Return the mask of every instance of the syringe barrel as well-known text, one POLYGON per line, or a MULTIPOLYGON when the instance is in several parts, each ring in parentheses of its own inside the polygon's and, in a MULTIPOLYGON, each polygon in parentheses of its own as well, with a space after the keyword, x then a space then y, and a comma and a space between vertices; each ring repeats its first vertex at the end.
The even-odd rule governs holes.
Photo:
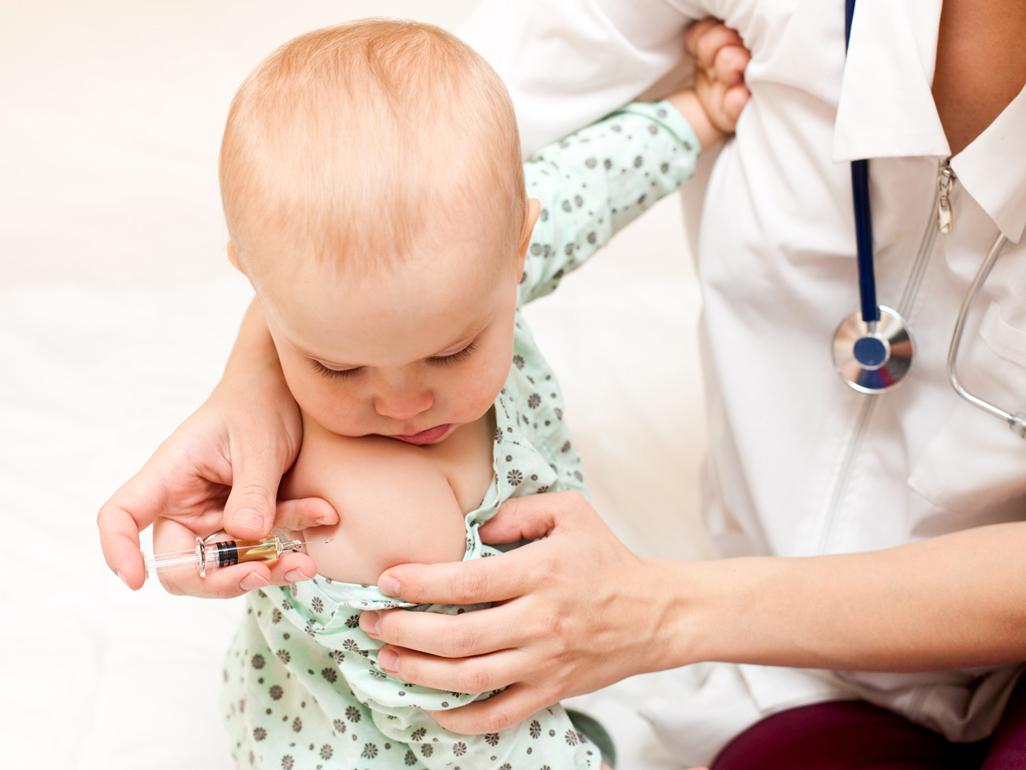
MULTIPOLYGON (((192 550, 150 555, 143 553, 148 578, 159 572, 185 568, 199 569, 200 564, 200 550, 198 547, 192 550)), ((216 561, 216 557, 207 549, 204 555, 207 569, 216 561)))
POLYGON ((231 566, 244 562, 271 561, 280 557, 283 551, 294 545, 293 541, 286 542, 280 536, 276 535, 262 541, 228 540, 213 542, 203 542, 197 537, 197 547, 192 550, 161 554, 151 556, 141 552, 143 556, 148 576, 152 576, 158 572, 189 567, 199 570, 202 577, 209 569, 231 566))
POLYGON ((257 561, 270 561, 279 557, 279 540, 273 537, 264 541, 231 540, 206 544, 207 554, 213 554, 212 562, 218 567, 232 566, 239 563, 257 561))

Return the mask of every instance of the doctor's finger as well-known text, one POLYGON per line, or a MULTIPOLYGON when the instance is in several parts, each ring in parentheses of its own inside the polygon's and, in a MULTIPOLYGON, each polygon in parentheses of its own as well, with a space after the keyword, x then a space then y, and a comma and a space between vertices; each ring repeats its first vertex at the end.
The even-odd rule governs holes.
POLYGON ((222 526, 232 536, 245 539, 257 540, 269 535, 274 528, 277 508, 276 499, 281 477, 291 464, 293 458, 285 442, 279 441, 272 435, 261 435, 255 440, 238 440, 233 438, 231 442, 231 466, 232 470, 231 491, 225 504, 222 526))
POLYGON ((160 582, 169 593, 204 598, 235 598, 248 592, 272 585, 286 585, 308 579, 316 574, 316 569, 311 558, 303 554, 289 554, 272 563, 252 562, 208 570, 205 577, 200 577, 197 569, 184 568, 158 574, 160 582))
POLYGON ((532 550, 530 545, 510 553, 464 562, 439 563, 430 565, 406 564, 390 568, 379 578, 378 587, 385 595, 413 603, 474 604, 502 601, 528 593, 537 583, 537 575, 533 574, 523 553, 532 550))
MULTIPOLYGON (((271 584, 279 586, 288 585, 311 579, 317 575, 317 568, 313 559, 305 553, 287 553, 277 560, 268 564, 271 574, 271 584)), ((244 579, 243 587, 250 591, 252 587, 244 579)))
POLYGON ((443 658, 455 659, 481 655, 520 646, 525 640, 522 628, 507 605, 453 615, 427 612, 412 612, 400 609, 380 612, 368 611, 361 614, 360 627, 369 636, 405 650, 397 650, 401 655, 407 650, 414 650, 443 658))
POLYGON ((533 686, 518 682, 490 699, 475 702, 459 708, 450 710, 429 712, 438 724, 444 728, 456 733, 468 735, 497 733, 525 721, 539 711, 555 702, 551 695, 533 686))
MULTIPOLYGON (((307 579, 316 575, 316 566, 308 555, 300 553, 286 553, 280 559, 270 562, 249 562, 223 567, 214 565, 207 568, 204 576, 200 576, 197 564, 158 573, 159 581, 170 593, 205 598, 230 598, 267 585, 285 585, 307 579)), ((220 512, 210 515, 191 520, 188 525, 176 519, 161 518, 155 523, 153 531, 153 554, 164 554, 195 551, 197 537, 208 539, 220 522, 220 512)), ((210 539, 217 541, 231 540, 227 534, 220 532, 210 539)))
POLYGON ((587 500, 577 492, 567 491, 511 498, 502 504, 495 516, 480 528, 480 534, 484 542, 497 544, 515 542, 522 539, 533 540, 549 536, 559 528, 573 526, 582 515, 594 512, 587 500))
MULTIPOLYGON (((212 567, 207 569, 205 578, 200 576, 197 562, 163 571, 148 577, 148 581, 159 582, 166 591, 175 595, 185 595, 203 598, 231 598, 244 592, 238 584, 252 571, 245 565, 224 568, 212 567)), ((195 553, 197 546, 197 537, 205 539, 219 530, 220 515, 192 518, 187 526, 182 520, 160 517, 153 525, 153 556, 181 553, 195 553)), ((263 578, 259 585, 268 585, 270 576, 268 568, 263 564, 254 566, 256 572, 263 578)), ((214 539, 223 540, 229 539, 223 532, 214 539)))
POLYGON ((270 570, 264 563, 252 563, 208 570, 205 577, 200 577, 197 568, 184 568, 159 573, 157 577, 165 590, 174 595, 208 598, 228 599, 240 596, 248 591, 243 585, 249 586, 253 589, 265 587, 271 583, 270 570))
POLYGON ((149 526, 166 506, 167 495, 162 486, 147 483, 141 474, 137 474, 118 490, 100 509, 97 520, 103 554, 108 567, 116 574, 133 590, 137 590, 144 584, 145 570, 140 551, 139 532, 149 526))
POLYGON ((384 670, 404 682, 455 693, 477 694, 500 689, 519 680, 528 664, 525 655, 518 651, 504 651, 476 657, 457 659, 440 658, 406 649, 399 651, 387 646, 378 651, 378 663, 384 670))
POLYGON ((330 526, 338 523, 339 517, 334 508, 326 501, 321 498, 312 497, 278 502, 276 506, 276 514, 273 532, 299 532, 306 529, 321 526, 330 526))

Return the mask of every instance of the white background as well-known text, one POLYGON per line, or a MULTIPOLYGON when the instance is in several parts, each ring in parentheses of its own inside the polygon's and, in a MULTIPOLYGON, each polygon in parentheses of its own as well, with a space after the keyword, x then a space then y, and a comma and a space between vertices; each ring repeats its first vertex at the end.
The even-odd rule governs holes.
MULTIPOLYGON (((0 590, 0 768, 231 768, 217 703, 222 656, 241 604, 169 597, 152 585, 133 595, 105 568, 94 525, 97 509, 214 386, 251 291, 228 264, 216 182, 216 157, 228 102, 242 79, 263 56, 296 33, 368 14, 416 18, 455 30, 478 0, 310 0, 300 4, 265 0, 5 0, 0 7, 0 524, 3 528, 7 577, 0 590)), ((697 478, 704 440, 696 345, 697 294, 675 195, 625 231, 602 255, 527 312, 540 345, 563 382, 569 421, 584 456, 595 504, 623 540, 639 553, 700 559, 711 553, 697 521, 697 478)), ((578 701, 607 723, 619 743, 622 770, 677 767, 655 745, 633 705, 663 682, 650 675, 578 701)))

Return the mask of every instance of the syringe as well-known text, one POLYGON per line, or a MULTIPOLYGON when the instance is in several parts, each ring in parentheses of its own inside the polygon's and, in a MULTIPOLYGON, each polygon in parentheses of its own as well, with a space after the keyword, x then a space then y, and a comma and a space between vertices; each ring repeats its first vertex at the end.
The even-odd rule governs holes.
POLYGON ((277 534, 259 541, 229 540, 213 542, 204 542, 200 537, 196 538, 197 545, 194 549, 169 553, 150 555, 141 551, 146 567, 147 577, 152 577, 155 573, 190 567, 197 568, 202 578, 208 569, 231 566, 239 563, 256 561, 267 562, 280 558, 283 553, 295 551, 308 544, 329 542, 330 539, 306 542, 295 540, 287 540, 277 534))

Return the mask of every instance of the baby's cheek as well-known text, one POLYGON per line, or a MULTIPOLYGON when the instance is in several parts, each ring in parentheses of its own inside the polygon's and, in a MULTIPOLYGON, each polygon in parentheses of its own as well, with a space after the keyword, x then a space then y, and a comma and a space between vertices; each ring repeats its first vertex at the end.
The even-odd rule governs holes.
POLYGON ((318 389, 296 396, 297 402, 305 413, 328 431, 343 436, 358 436, 366 434, 370 430, 366 418, 361 412, 365 411, 364 400, 341 391, 343 389, 318 389))
POLYGON ((482 416, 491 408, 508 378, 511 358, 511 353, 509 358, 496 356, 472 378, 464 395, 463 402, 469 413, 464 421, 476 420, 482 416))

